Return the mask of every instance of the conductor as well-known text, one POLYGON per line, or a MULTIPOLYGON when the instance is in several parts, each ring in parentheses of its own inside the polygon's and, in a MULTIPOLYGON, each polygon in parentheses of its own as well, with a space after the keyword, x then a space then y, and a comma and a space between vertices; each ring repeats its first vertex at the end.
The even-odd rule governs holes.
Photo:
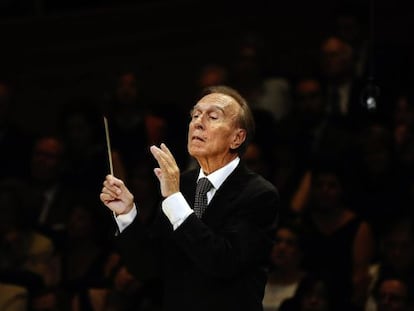
POLYGON ((274 185, 245 166, 241 157, 254 133, 254 120, 248 104, 238 91, 227 86, 208 87, 191 111, 191 119, 189 123, 187 148, 190 156, 197 161, 198 167, 181 173, 171 152, 165 144, 149 148, 158 165, 154 170, 160 184, 160 191, 163 198, 154 221, 150 225, 141 223, 136 216, 140 211, 140 207, 123 181, 111 175, 107 175, 100 196, 101 201, 113 212, 118 228, 117 240, 131 271, 139 271, 144 274, 156 265, 163 281, 163 311, 261 311, 269 254, 272 244, 272 236, 279 210, 279 194, 274 185))

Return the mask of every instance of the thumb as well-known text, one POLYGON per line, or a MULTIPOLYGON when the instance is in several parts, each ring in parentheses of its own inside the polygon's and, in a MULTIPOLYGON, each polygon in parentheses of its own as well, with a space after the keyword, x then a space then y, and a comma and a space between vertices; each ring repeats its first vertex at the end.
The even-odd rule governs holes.
POLYGON ((159 168, 154 168, 154 172, 159 181, 161 182, 162 178, 162 170, 159 168))

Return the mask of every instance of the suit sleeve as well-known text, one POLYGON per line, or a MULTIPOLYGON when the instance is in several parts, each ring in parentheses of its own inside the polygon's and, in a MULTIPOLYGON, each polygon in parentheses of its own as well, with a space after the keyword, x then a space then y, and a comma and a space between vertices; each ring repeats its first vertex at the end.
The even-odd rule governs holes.
POLYGON ((136 217, 134 221, 115 237, 115 242, 120 252, 122 260, 130 272, 137 278, 142 281, 145 281, 159 278, 161 273, 160 264, 161 244, 160 240, 161 238, 159 228, 161 226, 162 218, 161 220, 158 214, 152 224, 144 224, 136 217))

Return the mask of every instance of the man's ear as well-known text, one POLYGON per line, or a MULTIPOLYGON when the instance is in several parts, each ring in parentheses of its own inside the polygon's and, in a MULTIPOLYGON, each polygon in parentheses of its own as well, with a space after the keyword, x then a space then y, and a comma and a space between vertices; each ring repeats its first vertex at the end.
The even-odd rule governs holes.
POLYGON ((234 135, 232 143, 230 147, 232 148, 230 149, 237 149, 246 139, 247 133, 246 135, 246 130, 240 128, 238 129, 237 129, 234 135))

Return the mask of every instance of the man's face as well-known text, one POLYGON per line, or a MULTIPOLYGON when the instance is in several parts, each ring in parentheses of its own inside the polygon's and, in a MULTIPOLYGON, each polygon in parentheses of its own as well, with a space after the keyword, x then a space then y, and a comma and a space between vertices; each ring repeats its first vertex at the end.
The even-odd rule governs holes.
POLYGON ((237 119, 241 108, 235 100, 231 97, 223 94, 215 93, 204 96, 195 106, 191 113, 191 120, 189 125, 188 142, 188 148, 189 154, 198 160, 202 159, 206 159, 210 161, 222 161, 228 158, 227 156, 231 154, 231 150, 237 148, 245 140, 245 130, 239 128, 237 119))

